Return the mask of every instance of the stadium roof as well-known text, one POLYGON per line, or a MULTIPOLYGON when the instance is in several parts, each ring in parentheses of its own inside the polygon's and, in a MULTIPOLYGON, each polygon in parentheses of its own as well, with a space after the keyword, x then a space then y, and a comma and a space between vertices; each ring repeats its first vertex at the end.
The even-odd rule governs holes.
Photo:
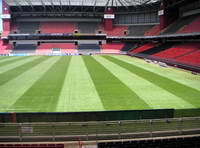
POLYGON ((45 5, 63 6, 102 6, 109 7, 126 6, 135 6, 140 5, 151 4, 159 1, 161 0, 6 0, 9 6, 33 6, 42 5, 47 6, 45 5))

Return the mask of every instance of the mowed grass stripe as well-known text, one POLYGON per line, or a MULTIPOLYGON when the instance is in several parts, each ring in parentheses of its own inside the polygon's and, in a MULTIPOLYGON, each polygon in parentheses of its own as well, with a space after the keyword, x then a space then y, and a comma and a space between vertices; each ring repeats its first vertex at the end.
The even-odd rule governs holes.
POLYGON ((9 57, 7 56, 0 56, 0 61, 5 59, 9 57))
POLYGON ((60 58, 56 63, 52 65, 50 69, 44 73, 42 77, 35 82, 29 90, 24 93, 16 102, 16 103, 11 107, 16 109, 17 110, 23 110, 33 112, 52 112, 56 111, 57 103, 59 98, 60 92, 62 88, 66 73, 67 73, 68 67, 71 57, 58 57, 60 58))
POLYGON ((15 59, 22 58, 19 56, 9 56, 9 57, 2 59, 0 57, 0 63, 7 61, 14 60, 15 59))
POLYGON ((20 61, 14 62, 16 63, 11 63, 8 65, 7 65, 0 67, 0 74, 2 74, 6 72, 21 66, 22 65, 23 65, 27 63, 35 60, 41 57, 39 56, 32 56, 30 57, 20 61))
POLYGON ((9 58, 11 59, 6 61, 0 62, 0 67, 5 66, 9 64, 14 63, 18 61, 24 60, 24 59, 28 58, 26 55, 25 57, 15 58, 9 58))
POLYGON ((68 112, 87 111, 95 111, 99 110, 100 111, 104 110, 100 97, 99 97, 95 87, 89 73, 88 72, 86 67, 81 56, 73 56, 71 60, 67 74, 65 78, 65 79, 62 90, 60 94, 58 105, 56 111, 63 112, 67 111, 68 112))
POLYGON ((34 66, 38 65, 39 64, 43 61, 49 58, 50 57, 41 57, 39 58, 34 60, 30 62, 24 64, 20 66, 5 72, 5 73, 0 74, 0 85, 2 85, 13 79, 18 76, 30 69, 34 66))
POLYGON ((124 84, 115 76, 91 56, 83 56, 84 61, 87 68, 89 72, 97 91, 101 99, 105 109, 108 110, 123 110, 140 109, 147 108, 145 109, 151 108, 140 98, 129 88, 124 84))
POLYGON ((150 64, 141 59, 136 58, 128 56, 122 55, 118 56, 114 55, 111 57, 114 57, 118 59, 126 62, 137 66, 138 65, 142 68, 157 74, 168 78, 173 80, 177 82, 191 87, 200 91, 200 78, 198 75, 194 75, 190 73, 192 72, 185 71, 175 68, 170 67, 166 68, 161 67, 155 64, 150 64))
POLYGON ((7 83, 1 86, 0 87, 0 112, 6 112, 4 111, 11 112, 16 112, 18 111, 14 109, 16 108, 9 108, 30 88, 46 71, 59 59, 55 57, 52 57, 42 62, 38 65, 33 67, 29 70, 20 75, 7 83))
POLYGON ((175 95, 183 99, 191 104, 196 107, 200 107, 200 101, 199 97, 200 95, 200 91, 197 90, 190 87, 177 82, 167 78, 151 72, 139 67, 120 60, 112 57, 110 56, 102 56, 105 58, 117 64, 122 67, 123 67, 137 75, 151 82, 175 95))
POLYGON ((154 109, 173 108, 179 109, 186 108, 193 108, 195 107, 182 99, 174 95, 152 83, 142 78, 137 75, 118 65, 100 56, 95 56, 95 59, 99 62, 105 67, 114 75, 119 79, 133 91, 150 106, 154 109), (145 90, 145 94, 144 92, 145 90))

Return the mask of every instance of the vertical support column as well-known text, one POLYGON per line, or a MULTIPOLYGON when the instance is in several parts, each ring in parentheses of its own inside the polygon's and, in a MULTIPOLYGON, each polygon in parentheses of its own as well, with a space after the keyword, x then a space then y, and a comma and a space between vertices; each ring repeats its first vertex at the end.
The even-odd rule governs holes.
POLYGON ((158 14, 160 18, 160 30, 164 29, 167 25, 167 15, 166 17, 167 13, 166 15, 165 5, 165 1, 163 0, 161 3, 160 10, 158 14))
POLYGON ((3 32, 2 37, 3 45, 7 45, 9 44, 8 39, 8 35, 11 29, 11 19, 10 21, 11 17, 9 9, 9 7, 5 1, 6 0, 3 0, 2 3, 2 16, 3 28, 3 32))
POLYGON ((104 26, 105 30, 112 30, 113 28, 113 21, 115 17, 115 16, 112 9, 110 8, 109 8, 105 11, 104 18, 104 26))
POLYGON ((3 0, 2 3, 2 10, 3 16, 2 14, 3 27, 3 31, 10 31, 10 30, 11 26, 10 28, 11 24, 10 19, 11 18, 9 8, 6 2, 4 1, 6 0, 3 0))
MULTIPOLYGON (((167 7, 170 5, 170 1, 168 0, 162 0, 159 13, 160 19, 160 28, 161 30, 165 28, 170 24, 177 20, 179 17, 179 8, 175 7, 169 7, 171 8, 167 7)), ((176 2, 175 0, 174 2, 176 2)))
POLYGON ((12 112, 11 115, 11 121, 12 123, 16 123, 17 121, 17 117, 15 112, 12 112))

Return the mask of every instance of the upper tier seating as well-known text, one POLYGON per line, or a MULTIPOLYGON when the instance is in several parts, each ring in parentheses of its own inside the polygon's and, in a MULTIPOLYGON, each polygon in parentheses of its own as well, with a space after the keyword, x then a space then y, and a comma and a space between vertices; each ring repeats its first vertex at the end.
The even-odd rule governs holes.
POLYGON ((92 23, 80 22, 82 23, 78 23, 77 26, 77 27, 79 31, 79 33, 85 33, 88 34, 86 33, 91 34, 95 34, 98 28, 98 23, 94 23, 90 22, 92 23))
POLYGON ((192 22, 184 28, 177 33, 191 33, 200 32, 200 16, 198 17, 192 22))
POLYGON ((128 35, 131 36, 144 36, 144 35, 148 30, 152 29, 153 25, 137 25, 135 26, 131 26, 129 27, 129 31, 128 35))
POLYGON ((124 31, 128 31, 128 27, 126 26, 114 26, 112 30, 104 30, 103 26, 101 24, 100 30, 104 31, 102 32, 105 33, 109 36, 125 36, 124 33, 124 31))
POLYGON ((100 46, 96 44, 80 44, 79 46, 78 44, 78 49, 81 50, 100 50, 100 46))
POLYGON ((185 17, 180 19, 176 21, 170 25, 165 30, 162 34, 170 34, 177 33, 177 31, 178 31, 183 28, 183 27, 188 25, 189 24, 198 17, 196 16, 187 16, 189 17, 185 17))
POLYGON ((39 28, 39 23, 35 22, 19 22, 21 23, 17 23, 17 29, 19 33, 28 33, 33 34, 37 33, 37 31, 39 28))
POLYGON ((160 25, 155 25, 155 26, 150 29, 151 30, 146 31, 145 36, 152 36, 159 35, 161 30, 160 29, 160 25))
POLYGON ((42 22, 40 25, 40 29, 41 33, 74 33, 74 31, 76 28, 74 23, 66 22, 42 22))

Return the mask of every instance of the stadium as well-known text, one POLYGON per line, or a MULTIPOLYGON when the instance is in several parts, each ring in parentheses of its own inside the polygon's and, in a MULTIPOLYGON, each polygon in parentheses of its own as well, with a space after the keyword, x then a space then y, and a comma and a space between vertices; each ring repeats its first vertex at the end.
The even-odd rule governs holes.
POLYGON ((2 0, 2 15, 3 29, 0 42, 0 148, 135 148, 161 148, 181 147, 196 148, 200 147, 200 59, 200 0, 77 0, 2 0))

